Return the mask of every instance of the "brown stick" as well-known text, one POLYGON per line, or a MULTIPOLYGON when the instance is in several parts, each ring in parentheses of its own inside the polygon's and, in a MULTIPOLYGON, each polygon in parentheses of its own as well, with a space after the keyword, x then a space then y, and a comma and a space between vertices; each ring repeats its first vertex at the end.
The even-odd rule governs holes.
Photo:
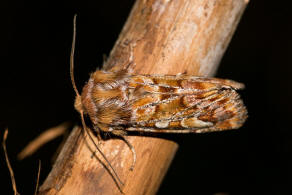
POLYGON ((13 170, 9 160, 8 154, 6 146, 6 142, 8 135, 8 130, 7 128, 4 132, 3 138, 2 145, 4 152, 6 162, 10 175, 11 180, 14 193, 14 195, 19 195, 18 190, 17 192, 17 187, 15 178, 13 170))
MULTIPOLYGON (((185 73, 194 75, 209 76, 213 75, 227 46, 248 1, 244 0, 205 0, 201 1, 193 0, 137 0, 129 17, 112 51, 109 59, 103 68, 107 70, 117 70, 127 67, 133 49, 133 63, 131 67, 134 73, 143 74, 170 74, 185 73)), ((121 194, 114 179, 104 167, 97 159, 92 157, 93 145, 88 140, 84 141, 79 128, 75 128, 68 139, 51 172, 40 189, 39 194, 121 194)), ((176 143, 165 139, 137 136, 129 136, 128 140, 134 147, 137 153, 137 162, 133 172, 129 171, 132 161, 132 154, 122 140, 109 140, 103 143, 100 147, 124 183, 123 190, 124 194, 155 194, 161 182, 178 147, 176 143)), ((96 156, 101 159, 100 155, 96 156)))
POLYGON ((52 128, 48 129, 44 131, 36 138, 29 143, 17 156, 18 159, 21 160, 33 154, 34 153, 45 144, 55 139, 60 136, 65 134, 66 130, 69 130, 69 123, 67 122, 63 122, 63 123, 59 125, 52 128))

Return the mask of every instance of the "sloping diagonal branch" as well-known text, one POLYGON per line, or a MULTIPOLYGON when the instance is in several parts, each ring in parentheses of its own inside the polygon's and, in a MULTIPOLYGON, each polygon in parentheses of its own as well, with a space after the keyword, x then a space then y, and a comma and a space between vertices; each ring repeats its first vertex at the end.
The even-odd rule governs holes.
MULTIPOLYGON (((225 51, 242 14, 248 2, 248 0, 137 0, 125 25, 104 67, 107 70, 118 70, 127 66, 132 52, 134 61, 131 65, 133 73, 144 74, 170 74, 185 73, 193 75, 208 76, 213 76, 225 51)), ((40 189, 39 194, 121 194, 114 180, 102 164, 92 157, 94 148, 90 141, 85 142, 79 128, 75 128, 68 139, 51 172, 40 189)), ((153 137, 129 136, 128 140, 135 147, 137 154, 137 161, 134 171, 129 171, 132 161, 132 154, 124 143, 119 140, 109 140, 103 143, 100 147, 111 163, 124 183, 123 190, 124 194, 155 194, 167 170, 178 147, 176 143, 172 141, 153 137)))

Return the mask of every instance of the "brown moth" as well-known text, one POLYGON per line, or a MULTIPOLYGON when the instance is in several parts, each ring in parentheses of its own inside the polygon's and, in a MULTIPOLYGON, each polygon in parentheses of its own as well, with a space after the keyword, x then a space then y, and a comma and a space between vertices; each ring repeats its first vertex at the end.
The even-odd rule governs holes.
POLYGON ((178 75, 174 76, 168 75, 159 76, 149 75, 135 75, 129 74, 125 71, 113 72, 97 71, 90 75, 89 81, 84 87, 81 95, 76 99, 75 106, 77 110, 81 110, 90 117, 94 129, 98 129, 104 132, 109 132, 119 136, 126 135, 128 131, 148 132, 159 133, 198 133, 240 128, 247 117, 247 112, 245 107, 236 90, 244 88, 244 85, 235 81, 213 78, 208 78, 184 75, 178 75))
MULTIPOLYGON (((74 59, 76 28, 76 14, 74 20, 74 29, 72 47, 70 62, 70 72, 73 86, 77 96, 75 102, 75 108, 81 114, 83 126, 86 127, 83 116, 84 114, 90 117, 94 129, 98 132, 109 132, 115 135, 120 136, 126 135, 130 131, 161 133, 197 133, 219 131, 230 129, 236 129, 242 126, 247 117, 247 111, 239 95, 236 90, 245 88, 243 84, 231 80, 223 79, 192 76, 183 74, 173 75, 138 75, 130 74, 127 70, 113 71, 108 71, 98 70, 90 75, 90 79, 84 87, 80 95, 75 85, 74 76, 74 59)), ((133 62, 132 52, 130 58, 133 62)))

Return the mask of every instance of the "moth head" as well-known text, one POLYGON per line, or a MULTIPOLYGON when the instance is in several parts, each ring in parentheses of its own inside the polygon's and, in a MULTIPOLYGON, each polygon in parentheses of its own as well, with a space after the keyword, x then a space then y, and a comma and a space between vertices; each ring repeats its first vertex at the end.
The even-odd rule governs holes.
POLYGON ((81 96, 79 95, 77 95, 75 99, 75 101, 74 106, 76 110, 80 113, 84 112, 83 111, 83 108, 81 96))
POLYGON ((80 94, 76 86, 74 76, 74 57, 75 49, 76 31, 76 16, 78 15, 74 15, 73 26, 74 26, 73 31, 73 36, 71 52, 70 59, 70 75, 73 88, 76 94, 76 96, 74 106, 76 110, 80 113, 82 120, 84 128, 85 126, 86 128, 84 121, 84 115, 83 117, 84 112, 82 103, 82 99, 80 94))

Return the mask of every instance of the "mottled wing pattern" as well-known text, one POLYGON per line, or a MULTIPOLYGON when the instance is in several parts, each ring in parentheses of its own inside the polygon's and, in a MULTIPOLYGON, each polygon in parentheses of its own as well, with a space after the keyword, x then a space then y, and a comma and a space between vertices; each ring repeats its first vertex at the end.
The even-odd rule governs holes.
POLYGON ((243 88, 243 84, 238 83, 230 80, 189 76, 185 75, 171 76, 146 76, 138 75, 136 76, 130 76, 127 90, 128 96, 128 105, 131 106, 131 118, 127 125, 127 131, 143 131, 169 133, 174 133, 205 132, 239 128, 244 122, 247 117, 247 112, 238 94, 235 90, 243 88))

